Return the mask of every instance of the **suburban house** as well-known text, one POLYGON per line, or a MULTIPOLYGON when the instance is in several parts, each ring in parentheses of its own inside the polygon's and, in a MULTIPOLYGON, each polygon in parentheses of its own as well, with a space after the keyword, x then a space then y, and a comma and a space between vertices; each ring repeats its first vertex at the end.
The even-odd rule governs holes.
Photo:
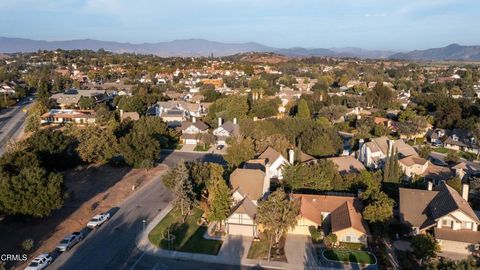
POLYGON ((396 140, 392 140, 385 136, 374 138, 369 142, 365 143, 360 141, 359 149, 357 158, 363 163, 365 167, 375 169, 382 168, 386 159, 387 155, 393 151, 397 152, 400 158, 406 157, 412 155, 417 155, 415 149, 411 146, 407 144, 401 139, 396 140))
POLYGON ((398 163, 404 173, 406 180, 410 180, 416 176, 423 177, 427 181, 432 181, 437 184, 443 181, 450 179, 453 175, 452 171, 449 167, 444 167, 433 164, 429 161, 417 155, 411 155, 398 160, 398 163))
POLYGON ((466 177, 476 177, 480 176, 480 164, 471 162, 467 163, 465 162, 461 162, 451 168, 455 171, 455 175, 459 177, 460 179, 464 179, 466 177))
POLYGON ((336 235, 339 242, 356 243, 360 243, 366 246, 369 234, 368 226, 362 217, 361 212, 363 208, 362 202, 358 197, 344 196, 317 195, 303 194, 292 194, 293 199, 300 200, 300 213, 298 219, 297 224, 289 233, 293 234, 310 235, 310 231, 309 227, 313 227, 324 230, 325 235, 332 233, 336 235))
POLYGON ((81 97, 92 98, 97 103, 103 102, 109 98, 105 90, 84 90, 70 89, 62 93, 58 93, 54 94, 49 98, 54 100, 58 103, 61 108, 71 107, 77 105, 81 97))
POLYGON ((14 82, 4 82, 0 84, 0 93, 6 95, 11 95, 15 94, 16 90, 15 92, 16 83, 14 82))
POLYGON ((480 233, 478 229, 480 221, 477 215, 468 202, 469 188, 468 184, 463 184, 462 195, 444 182, 433 188, 433 184, 429 181, 427 190, 399 188, 399 198, 400 202, 399 213, 401 221, 411 227, 414 234, 429 233, 433 234, 440 245, 442 251, 468 255, 473 251, 477 249, 480 242, 480 233))
POLYGON ((208 125, 203 122, 199 121, 197 121, 194 117, 192 122, 183 122, 181 126, 177 129, 182 133, 180 137, 182 141, 183 144, 196 144, 200 143, 199 134, 204 134, 208 133, 208 129, 209 129, 208 125))
POLYGON ((268 170, 265 172, 259 169, 255 169, 237 168, 230 176, 230 184, 233 190, 233 207, 231 213, 224 223, 225 223, 226 233, 233 235, 238 235, 254 237, 258 236, 258 226, 255 221, 256 217, 258 201, 265 197, 268 194, 270 186, 270 177, 268 174, 268 170))
POLYGON ((131 121, 136 121, 140 119, 140 115, 136 112, 125 112, 122 110, 120 110, 120 120, 122 121, 128 119, 133 120, 131 121))
POLYGON ((161 101, 157 103, 159 107, 158 112, 158 116, 163 117, 162 114, 169 111, 170 110, 175 109, 179 110, 184 111, 186 116, 189 117, 201 117, 206 115, 207 114, 207 110, 211 103, 191 103, 183 101, 175 101, 171 100, 169 101, 161 101))
POLYGON ((328 160, 332 161, 337 167, 340 174, 356 173, 360 173, 362 170, 366 170, 365 166, 358 160, 355 157, 351 156, 339 156, 341 157, 336 157, 328 158, 328 160))
POLYGON ((214 131, 213 129, 213 134, 216 138, 216 144, 219 145, 226 145, 226 140, 231 137, 236 136, 239 134, 239 126, 237 123, 237 119, 235 118, 233 119, 233 123, 232 121, 228 121, 224 123, 222 123, 222 119, 218 117, 218 126, 214 131))
MULTIPOLYGON (((265 164, 268 165, 269 172, 270 178, 282 179, 283 177, 283 166, 291 164, 282 154, 276 151, 276 150, 269 146, 257 157, 257 159, 264 160, 265 160, 265 164)), ((291 158, 293 159, 292 153, 290 151, 291 158)))
POLYGON ((459 150, 467 152, 475 153, 476 154, 480 152, 478 143, 473 135, 470 131, 463 129, 455 129, 451 130, 439 129, 432 129, 427 132, 426 136, 427 140, 433 144, 440 145, 446 148, 455 150, 459 150))
POLYGON ((88 124, 95 123, 95 110, 84 110, 62 109, 52 109, 41 116, 41 124, 62 124, 69 123, 84 124, 88 124))

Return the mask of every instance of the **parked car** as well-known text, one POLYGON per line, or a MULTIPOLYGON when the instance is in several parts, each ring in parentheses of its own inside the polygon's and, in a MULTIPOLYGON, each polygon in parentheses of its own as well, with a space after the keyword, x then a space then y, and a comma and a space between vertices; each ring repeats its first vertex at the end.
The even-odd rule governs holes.
POLYGON ((218 150, 222 150, 224 147, 224 145, 217 145, 216 149, 218 150))
POLYGON ((56 248, 60 251, 62 252, 70 250, 71 248, 83 239, 83 234, 79 232, 75 232, 70 235, 64 238, 59 244, 56 248))
POLYGON ((441 147, 444 145, 440 142, 436 141, 437 142, 433 142, 432 145, 432 146, 437 147, 441 147))
POLYGON ((110 214, 108 213, 103 213, 93 217, 87 224, 87 227, 93 229, 95 229, 99 227, 104 223, 110 218, 110 214))
POLYGON ((41 254, 33 259, 28 265, 25 269, 26 270, 41 270, 46 268, 52 261, 53 260, 50 254, 41 254))

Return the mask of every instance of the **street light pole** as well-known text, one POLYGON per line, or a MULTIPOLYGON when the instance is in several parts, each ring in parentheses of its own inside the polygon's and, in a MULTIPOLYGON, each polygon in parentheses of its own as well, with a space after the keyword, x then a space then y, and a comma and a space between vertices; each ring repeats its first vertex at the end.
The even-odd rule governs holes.
POLYGON ((145 233, 145 226, 146 220, 144 219, 142 220, 143 226, 143 233, 145 233))

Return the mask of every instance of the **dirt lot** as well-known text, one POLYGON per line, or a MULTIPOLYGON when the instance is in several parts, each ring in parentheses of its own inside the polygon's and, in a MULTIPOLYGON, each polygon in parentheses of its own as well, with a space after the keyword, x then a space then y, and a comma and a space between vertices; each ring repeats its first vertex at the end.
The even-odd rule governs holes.
POLYGON ((0 222, 0 254, 6 253, 11 254, 24 254, 19 245, 24 239, 33 238, 35 245, 29 260, 40 253, 52 251, 62 238, 72 232, 81 230, 94 214, 108 211, 117 206, 127 197, 134 192, 132 186, 137 189, 163 173, 167 170, 167 166, 161 165, 147 171, 143 169, 117 168, 106 165, 92 166, 79 170, 70 170, 65 173, 65 184, 68 196, 62 208, 53 212, 52 216, 42 219, 29 219, 9 217, 0 222))

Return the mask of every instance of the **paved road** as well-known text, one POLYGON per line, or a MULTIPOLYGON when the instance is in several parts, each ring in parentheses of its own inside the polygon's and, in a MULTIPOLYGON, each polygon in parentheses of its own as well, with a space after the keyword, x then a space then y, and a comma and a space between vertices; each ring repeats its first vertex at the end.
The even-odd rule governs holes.
POLYGON ((18 137, 21 132, 25 120, 27 115, 23 110, 27 108, 32 105, 30 104, 22 103, 14 107, 3 110, 0 114, 0 157, 4 153, 5 147, 10 140, 18 137))
MULTIPOLYGON (((150 221, 170 202, 172 194, 164 186, 159 177, 140 189, 120 205, 118 210, 107 223, 96 231, 89 233, 85 240, 68 252, 60 255, 48 269, 64 269, 68 270, 85 269, 93 270, 98 269, 131 269, 134 264, 136 269, 227 269, 241 269, 239 268, 227 268, 221 265, 193 262, 183 262, 144 255, 139 261, 141 253, 136 247, 135 241, 143 229, 142 220, 150 221)), ((221 159, 221 157, 202 154, 174 152, 162 155, 163 162, 170 166, 182 159, 187 160, 194 160, 213 161, 221 159)))

